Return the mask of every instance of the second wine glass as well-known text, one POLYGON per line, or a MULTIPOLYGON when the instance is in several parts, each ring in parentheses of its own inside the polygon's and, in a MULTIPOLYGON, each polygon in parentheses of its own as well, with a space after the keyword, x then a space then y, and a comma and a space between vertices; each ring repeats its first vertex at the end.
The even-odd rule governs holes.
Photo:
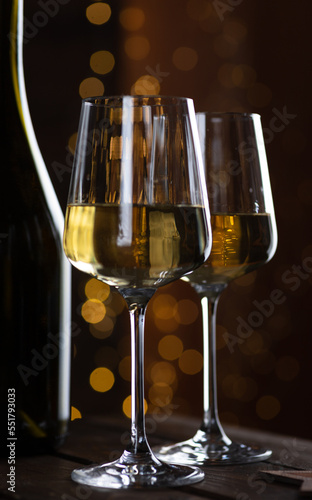
POLYGON ((204 392, 203 397, 203 418, 201 426, 193 438, 155 450, 157 455, 164 460, 177 463, 208 465, 246 463, 264 460, 272 454, 270 450, 232 441, 225 433, 218 416, 216 365, 216 325, 217 305, 221 294, 230 281, 252 271, 269 261, 275 253, 277 242, 277 232, 267 163, 260 117, 256 114, 234 113, 197 113, 197 121, 206 171, 213 236, 212 250, 209 258, 205 264, 184 279, 189 281, 200 297, 202 309, 203 327, 204 392))

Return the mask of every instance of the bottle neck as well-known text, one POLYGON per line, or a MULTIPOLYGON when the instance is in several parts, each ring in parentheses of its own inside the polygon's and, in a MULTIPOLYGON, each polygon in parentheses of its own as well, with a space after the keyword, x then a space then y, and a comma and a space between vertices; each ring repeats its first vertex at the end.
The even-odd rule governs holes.
POLYGON ((23 45, 24 35, 23 31, 24 21, 24 0, 0 0, 0 120, 4 122, 5 133, 3 137, 6 152, 3 159, 3 165, 14 169, 25 176, 30 175, 37 175, 40 184, 49 210, 53 214, 53 218, 57 231, 62 239, 64 219, 61 209, 37 142, 29 110, 25 84, 23 62, 23 45), (29 156, 33 159, 32 163, 25 161, 25 146, 29 151, 29 156), (10 159, 14 152, 14 162, 10 159), (36 173, 32 172, 35 165, 36 173))

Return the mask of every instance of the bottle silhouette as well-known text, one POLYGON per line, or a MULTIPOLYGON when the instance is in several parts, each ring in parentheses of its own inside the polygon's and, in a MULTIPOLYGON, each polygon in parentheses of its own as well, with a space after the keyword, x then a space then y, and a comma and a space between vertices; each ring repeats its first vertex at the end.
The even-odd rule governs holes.
POLYGON ((59 445, 66 435, 69 416, 70 332, 71 300, 71 281, 70 266, 62 250, 63 215, 38 146, 30 117, 25 88, 23 66, 23 0, 1 0, 0 5, 0 170, 0 365, 1 439, 8 454, 8 442, 14 453, 35 451, 59 445))

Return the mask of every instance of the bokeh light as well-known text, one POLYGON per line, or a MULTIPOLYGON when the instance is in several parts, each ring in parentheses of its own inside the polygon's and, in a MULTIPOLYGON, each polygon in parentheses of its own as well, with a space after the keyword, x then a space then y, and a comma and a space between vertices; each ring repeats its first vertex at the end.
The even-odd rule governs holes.
POLYGON ((82 306, 81 310, 81 314, 85 321, 89 323, 96 323, 100 322, 104 318, 106 311, 105 305, 99 300, 97 299, 88 299, 82 306))
POLYGON ((71 421, 78 419, 81 419, 82 417, 81 413, 76 407, 72 406, 71 407, 71 421))
POLYGON ((91 386, 95 391, 100 392, 107 392, 113 387, 115 380, 114 373, 113 375, 112 371, 105 367, 98 367, 91 372, 89 380, 91 386))
POLYGON ((139 8, 135 7, 129 7, 122 10, 119 15, 119 20, 124 29, 131 31, 135 31, 140 29, 144 24, 145 20, 145 15, 143 10, 139 8))
POLYGON ((125 52, 130 59, 137 60, 141 60, 147 57, 150 50, 150 43, 148 39, 144 36, 133 36, 126 39, 124 46, 125 52))
POLYGON ((150 372, 150 377, 154 384, 157 383, 165 383, 171 385, 176 379, 176 371, 172 364, 169 363, 165 361, 160 361, 162 362, 157 362, 152 365, 150 372))
POLYGON ((157 382, 150 387, 148 392, 148 396, 150 401, 154 406, 161 407, 167 406, 172 400, 173 395, 173 391, 171 387, 167 383, 163 382, 157 382))
POLYGON ((105 50, 101 50, 96 52, 95 52, 91 55, 90 60, 90 66, 93 71, 98 74, 106 74, 110 72, 113 68, 115 64, 115 60, 113 54, 110 52, 105 50))
POLYGON ((189 299, 183 299, 179 300, 174 308, 174 314, 177 322, 183 325, 189 325, 195 322, 198 317, 199 313, 199 309, 196 303, 189 299))
POLYGON ((179 359, 179 367, 182 372, 189 375, 193 375, 201 371, 203 366, 203 358, 201 353, 194 349, 189 349, 184 351, 181 355, 179 359))
POLYGON ((115 323, 113 319, 114 318, 112 318, 106 314, 104 318, 101 321, 94 324, 90 324, 89 326, 89 330, 92 336, 98 339, 103 339, 109 337, 112 333, 114 329, 115 323))
POLYGON ((110 6, 106 3, 102 2, 95 2, 97 3, 93 3, 86 8, 86 16, 87 18, 92 24, 101 25, 105 23, 110 19, 111 15, 111 10, 110 6))
POLYGON ((183 351, 183 344, 182 340, 178 337, 174 335, 166 335, 159 341, 158 346, 158 351, 161 357, 167 360, 172 360, 176 359, 180 357, 183 351))
POLYGON ((88 299, 96 299, 103 302, 106 301, 110 294, 110 286, 94 278, 93 278, 89 280, 88 281, 85 286, 85 294, 88 299))
POLYGON ((280 411, 281 410, 281 406, 279 400, 274 396, 270 395, 267 395, 260 397, 256 404, 256 412, 259 417, 264 420, 270 420, 276 417, 280 411))
POLYGON ((95 77, 90 77, 85 79, 81 82, 81 83, 79 87, 79 94, 82 99, 95 96, 100 96, 104 94, 104 85, 102 81, 95 77))
POLYGON ((144 75, 140 77, 139 77, 132 87, 131 92, 133 93, 131 94, 142 95, 158 95, 160 91, 160 85, 159 80, 155 77, 151 75, 144 75))
POLYGON ((198 61, 198 55, 197 51, 189 47, 178 47, 173 53, 172 59, 173 63, 177 69, 184 71, 188 71, 193 69, 196 65, 198 61))
MULTIPOLYGON (((131 394, 124 399, 124 400, 122 404, 122 410, 126 417, 127 416, 130 420, 131 416, 131 394)), ((148 405, 145 399, 144 400, 144 411, 145 415, 148 409, 148 405)))

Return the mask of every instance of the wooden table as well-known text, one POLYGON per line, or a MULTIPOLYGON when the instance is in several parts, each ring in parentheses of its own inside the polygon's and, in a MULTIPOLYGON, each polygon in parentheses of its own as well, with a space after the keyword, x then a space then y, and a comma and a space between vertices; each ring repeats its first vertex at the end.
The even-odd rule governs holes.
MULTIPOLYGON (((205 478, 202 482, 190 486, 161 490, 108 490, 96 491, 73 482, 70 477, 71 470, 82 464, 115 460, 124 449, 124 444, 129 435, 129 420, 114 418, 86 417, 71 423, 69 436, 64 446, 53 455, 21 457, 16 460, 16 482, 15 493, 9 492, 6 485, 8 468, 7 459, 1 459, 0 498, 20 500, 101 500, 134 500, 138 499, 161 500, 198 500, 202 499, 265 500, 277 499, 290 500, 303 498, 300 490, 300 484, 292 484, 280 481, 259 472, 265 470, 295 471, 312 470, 312 441, 243 429, 226 428, 231 438, 247 443, 254 443, 269 447, 274 451, 270 460, 254 464, 229 466, 217 466, 203 467, 205 478)), ((167 418, 164 422, 147 417, 147 424, 149 441, 151 445, 184 439, 192 436, 199 425, 199 421, 176 417, 167 418)), ((312 498, 311 493, 304 498, 312 498)))

